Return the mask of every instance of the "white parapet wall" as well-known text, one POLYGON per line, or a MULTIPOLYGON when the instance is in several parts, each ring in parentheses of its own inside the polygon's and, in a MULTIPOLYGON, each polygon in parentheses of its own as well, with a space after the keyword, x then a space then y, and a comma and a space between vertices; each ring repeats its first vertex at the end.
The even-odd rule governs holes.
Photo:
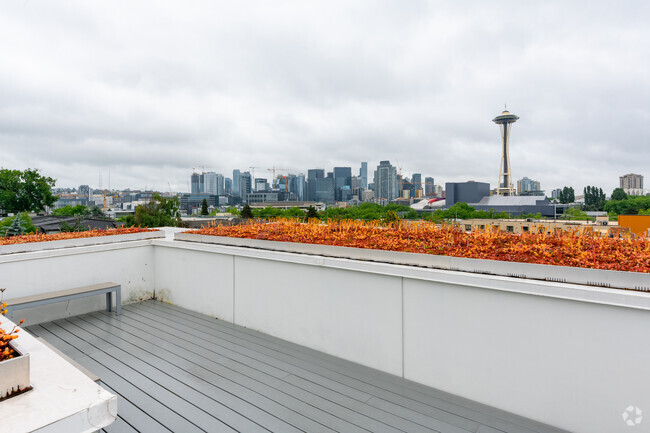
MULTIPOLYGON (((335 257, 327 247, 320 256, 318 245, 292 245, 303 250, 299 253, 263 249, 256 241, 236 240, 239 246, 213 244, 205 237, 179 233, 184 242, 156 241, 156 288, 172 280, 165 288, 170 302, 245 326, 501 409, 571 431, 611 433, 629 431, 621 416, 629 405, 650 411, 650 331, 650 293, 552 281, 573 278, 570 268, 543 267, 546 281, 489 274, 508 272, 510 263, 484 261, 480 265, 486 274, 417 267, 382 262, 383 252, 351 251, 350 255, 363 254, 363 260, 335 257), (212 303, 204 297, 205 288, 216 302, 212 303)), ((612 285, 650 286, 650 275, 621 273, 581 272, 579 278, 594 280, 594 275, 612 285)), ((539 272, 533 264, 528 271, 539 272)))
MULTIPOLYGON (((164 232, 145 232, 132 234, 2 246, 0 248, 0 288, 6 289, 3 294, 4 299, 8 299, 85 286, 96 283, 113 282, 122 285, 122 301, 125 303, 152 298, 154 290, 154 258, 151 240, 165 236, 164 232)), ((99 310, 105 308, 105 295, 99 295, 33 308, 16 310, 10 316, 15 322, 24 317, 26 326, 65 317, 78 315, 86 312, 99 310)))
MULTIPOLYGON (((179 233, 174 240, 171 230, 166 238, 143 239, 0 255, 0 286, 20 296, 108 281, 122 284, 124 302, 151 297, 235 323, 554 426, 577 432, 623 432, 629 429, 621 417, 629 405, 650 414, 650 293, 560 282, 574 277, 571 268, 543 267, 544 278, 523 278, 502 262, 478 261, 468 264, 484 273, 456 271, 457 262, 450 261, 447 270, 420 263, 409 266, 411 258, 395 253, 294 245, 299 251, 270 250, 252 241, 237 240, 238 246, 214 244, 215 239, 179 233)), ((587 269, 575 271, 592 284, 600 281, 615 287, 650 287, 650 274, 591 272, 587 269)), ((69 305, 39 313, 38 319, 58 314, 71 315, 104 308, 103 298, 94 305, 69 305)), ((526 265, 528 272, 543 272, 534 265, 526 265)), ((28 310, 17 311, 29 319, 28 310)))

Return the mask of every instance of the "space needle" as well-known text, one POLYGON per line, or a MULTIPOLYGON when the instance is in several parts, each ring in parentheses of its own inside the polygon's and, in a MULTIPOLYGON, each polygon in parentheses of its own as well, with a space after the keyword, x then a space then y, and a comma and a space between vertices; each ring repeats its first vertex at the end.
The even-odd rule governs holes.
POLYGON ((509 155, 509 138, 513 123, 517 121, 519 117, 508 112, 506 108, 501 114, 493 119, 493 122, 497 123, 500 127, 502 139, 502 155, 499 178, 498 186, 496 189, 496 195, 509 196, 515 195, 515 190, 512 181, 511 169, 509 155))

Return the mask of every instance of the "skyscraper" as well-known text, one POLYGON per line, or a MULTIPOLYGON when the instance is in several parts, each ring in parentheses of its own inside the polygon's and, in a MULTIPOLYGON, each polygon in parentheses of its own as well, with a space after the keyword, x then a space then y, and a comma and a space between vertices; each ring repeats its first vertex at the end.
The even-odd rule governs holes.
POLYGON ((232 195, 237 197, 240 196, 240 179, 241 173, 239 169, 235 169, 233 170, 232 189, 232 195))
POLYGON ((216 195, 223 195, 225 194, 224 181, 224 176, 221 174, 216 174, 217 191, 216 195))
POLYGON ((250 172, 239 173, 239 197, 245 202, 247 194, 252 193, 252 178, 250 172))
POLYGON ((191 178, 191 193, 193 194, 200 193, 201 191, 201 187, 200 183, 201 177, 198 173, 192 173, 191 178))
POLYGON ((341 201, 343 200, 341 192, 341 189, 345 187, 351 187, 351 177, 352 179, 351 171, 351 167, 334 167, 335 196, 335 200, 341 201))
POLYGON ((420 173, 414 173, 412 176, 411 183, 413 184, 414 196, 414 197, 419 198, 421 197, 423 193, 422 176, 420 173))
POLYGON ((367 169, 367 162, 361 162, 360 173, 359 178, 360 176, 361 182, 361 183, 360 187, 366 189, 368 188, 367 169))
POLYGON ((232 195, 233 187, 231 178, 226 177, 225 179, 224 177, 224 194, 228 195, 232 195))
POLYGON ((502 154, 499 178, 498 186, 496 190, 497 195, 511 196, 516 194, 513 186, 510 162, 509 157, 509 140, 512 124, 517 121, 519 117, 504 110, 501 114, 493 119, 493 122, 497 123, 500 127, 502 139, 502 154))
POLYGON ((424 187, 425 195, 429 195, 434 193, 434 178, 432 177, 425 177, 425 183, 424 187))
POLYGON ((398 197, 397 182, 397 172, 396 167, 392 166, 389 161, 381 161, 374 174, 374 178, 375 198, 380 199, 394 200, 398 197))
POLYGON ((307 188, 307 200, 312 201, 316 201, 317 179, 326 177, 323 169, 308 169, 307 188))
POLYGON ((218 190, 217 185, 217 174, 214 172, 207 172, 204 176, 204 192, 212 195, 216 195, 218 190))

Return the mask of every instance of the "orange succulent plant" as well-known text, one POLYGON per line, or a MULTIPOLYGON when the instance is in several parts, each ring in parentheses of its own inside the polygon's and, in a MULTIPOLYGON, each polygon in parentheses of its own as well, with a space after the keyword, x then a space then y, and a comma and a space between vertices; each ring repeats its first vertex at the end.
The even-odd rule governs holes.
POLYGON ((34 234, 8 237, 4 238, 0 237, 0 245, 21 244, 35 242, 51 241, 69 239, 84 238, 114 235, 136 233, 150 231, 155 231, 152 229, 132 227, 133 228, 122 228, 102 230, 92 230, 77 232, 67 232, 48 234, 34 234))
POLYGON ((294 220, 280 219, 268 223, 260 222, 236 226, 214 226, 191 232, 199 234, 289 242, 294 242, 420 253, 458 257, 542 264, 636 272, 650 272, 650 240, 646 238, 637 239, 627 238, 603 238, 596 235, 565 232, 551 234, 537 233, 512 234, 489 228, 474 232, 466 232, 457 226, 449 225, 437 226, 433 223, 421 222, 416 224, 387 226, 379 222, 337 221, 301 223, 294 220))

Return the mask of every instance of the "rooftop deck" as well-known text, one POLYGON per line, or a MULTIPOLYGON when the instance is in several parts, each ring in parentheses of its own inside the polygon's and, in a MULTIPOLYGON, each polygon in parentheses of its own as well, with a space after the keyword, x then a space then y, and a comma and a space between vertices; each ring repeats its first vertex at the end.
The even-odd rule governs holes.
POLYGON ((44 339, 101 378, 102 386, 119 395, 117 420, 105 432, 218 431, 328 432, 332 431, 355 432, 452 432, 456 433, 539 432, 556 432, 560 430, 440 391, 245 328, 157 301, 149 301, 124 306, 120 317, 103 311, 28 327, 27 331, 44 339))

